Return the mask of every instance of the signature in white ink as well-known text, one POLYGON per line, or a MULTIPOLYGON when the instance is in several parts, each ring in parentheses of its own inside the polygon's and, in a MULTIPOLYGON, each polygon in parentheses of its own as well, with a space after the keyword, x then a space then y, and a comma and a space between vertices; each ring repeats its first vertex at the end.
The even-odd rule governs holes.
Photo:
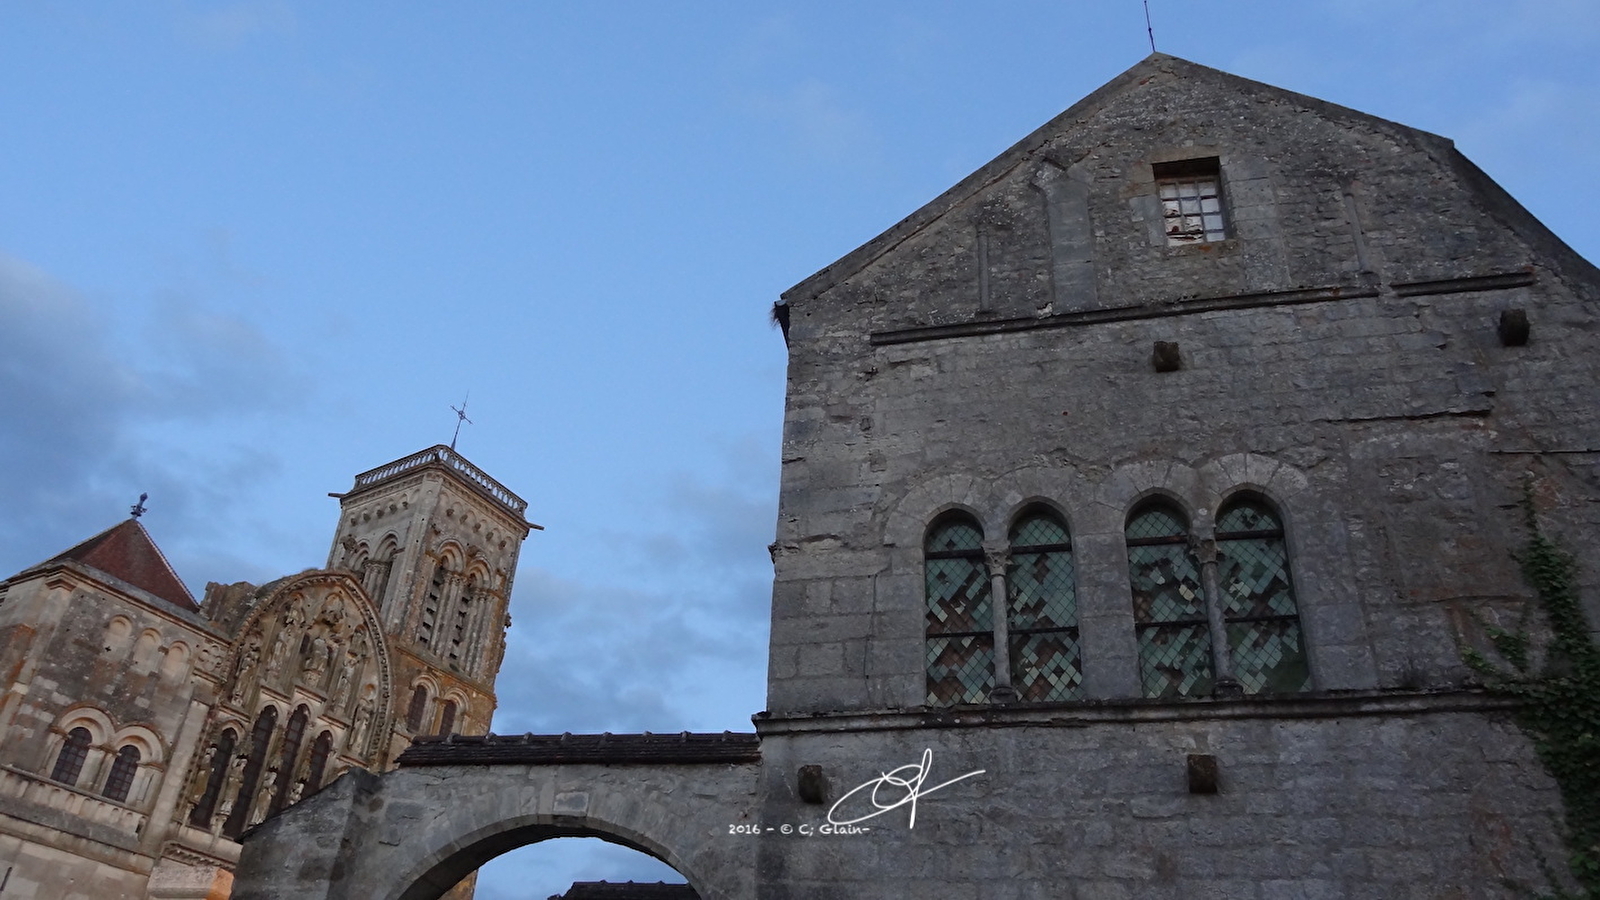
POLYGON ((827 813, 827 821, 834 826, 847 826, 868 820, 905 805, 910 804, 909 828, 914 828, 918 798, 963 780, 983 773, 987 770, 976 770, 931 787, 922 787, 931 769, 932 749, 925 749, 921 763, 898 767, 856 787, 839 798, 827 813), (869 798, 875 810, 852 819, 840 820, 835 818, 838 808, 852 797, 871 788, 869 798), (895 797, 891 792, 888 800, 880 800, 879 792, 888 789, 897 789, 905 792, 903 796, 895 797))

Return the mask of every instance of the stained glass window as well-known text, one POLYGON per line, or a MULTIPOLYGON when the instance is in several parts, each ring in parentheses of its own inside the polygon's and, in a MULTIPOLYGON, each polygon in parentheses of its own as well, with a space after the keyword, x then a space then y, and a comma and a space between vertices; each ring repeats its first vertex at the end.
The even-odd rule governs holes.
POLYGON ((119 802, 126 802, 141 759, 141 754, 138 748, 132 745, 125 745, 118 751, 107 779, 103 793, 106 798, 119 802))
POLYGON ((90 732, 86 728, 78 727, 70 731, 59 753, 51 774, 51 779, 68 785, 75 785, 87 756, 87 752, 92 740, 90 732))
POLYGON ((928 705, 939 706, 985 702, 995 682, 994 669, 993 612, 990 600, 989 575, 982 548, 982 530, 967 516, 953 515, 937 521, 925 540, 926 635, 926 662, 928 677, 928 705))
POLYGON ((1217 521, 1218 574, 1232 668, 1245 693, 1289 693, 1308 690, 1311 684, 1281 523, 1270 505, 1249 497, 1226 506, 1217 521))
POLYGON ((1175 509, 1164 505, 1148 505, 1130 515, 1125 534, 1128 551, 1141 680, 1144 696, 1152 698, 1190 697, 1210 694, 1214 680, 1205 596, 1197 563, 1189 544, 1187 520, 1175 509))
POLYGON ((1045 510, 1032 510, 1020 518, 1010 533, 1010 557, 1007 572, 1009 654, 1013 687, 1022 701, 1044 702, 1076 699, 1081 695, 1082 677, 1081 652, 1078 636, 1074 570, 1067 530, 1057 517, 1045 510))

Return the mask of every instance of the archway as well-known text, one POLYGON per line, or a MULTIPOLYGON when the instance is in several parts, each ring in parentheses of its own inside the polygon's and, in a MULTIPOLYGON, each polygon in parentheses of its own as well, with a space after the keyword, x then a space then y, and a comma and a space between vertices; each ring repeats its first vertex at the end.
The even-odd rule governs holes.
POLYGON ((475 900, 542 900, 565 893, 576 882, 687 883, 685 877, 670 866, 652 856, 602 838, 567 837, 546 840, 522 846, 494 858, 478 869, 475 900))

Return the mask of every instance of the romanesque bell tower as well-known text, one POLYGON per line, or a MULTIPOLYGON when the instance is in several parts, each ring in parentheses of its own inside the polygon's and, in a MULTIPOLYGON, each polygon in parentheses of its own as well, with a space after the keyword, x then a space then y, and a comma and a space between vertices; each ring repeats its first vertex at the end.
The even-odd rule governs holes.
POLYGON ((534 525, 524 519, 527 503, 448 446, 439 445, 358 475, 351 490, 339 496, 341 513, 327 567, 355 572, 377 607, 395 662, 394 720, 410 734, 485 732, 495 705, 493 687, 504 650, 508 603, 521 544, 534 525))

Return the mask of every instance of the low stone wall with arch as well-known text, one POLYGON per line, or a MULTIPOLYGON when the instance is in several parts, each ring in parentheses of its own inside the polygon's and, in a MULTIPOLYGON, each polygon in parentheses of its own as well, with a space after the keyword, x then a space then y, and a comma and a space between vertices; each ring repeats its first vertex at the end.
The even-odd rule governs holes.
POLYGON ((271 819, 246 835, 232 895, 235 900, 274 900, 290 896, 307 900, 434 900, 488 860, 525 845, 556 837, 598 837, 653 855, 681 873, 705 900, 734 900, 755 894, 755 841, 730 834, 730 826, 755 816, 759 763, 733 762, 626 764, 609 763, 417 765, 378 775, 354 769, 326 790, 271 819))

